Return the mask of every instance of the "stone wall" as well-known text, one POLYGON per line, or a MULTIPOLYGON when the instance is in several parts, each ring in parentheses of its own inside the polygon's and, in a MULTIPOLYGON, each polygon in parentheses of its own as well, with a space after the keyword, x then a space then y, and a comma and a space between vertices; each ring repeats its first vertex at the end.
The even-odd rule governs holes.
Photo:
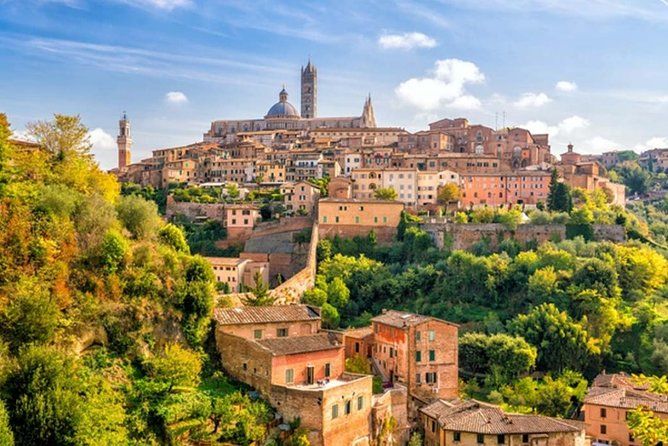
POLYGON ((354 225, 329 225, 320 223, 321 236, 324 238, 332 238, 338 235, 339 237, 346 238, 352 238, 356 236, 367 236, 372 230, 376 233, 377 239, 379 243, 387 244, 391 242, 395 236, 397 231, 397 227, 387 226, 382 226, 374 227, 354 225))
MULTIPOLYGON (((439 248, 448 247, 452 249, 470 249, 475 243, 485 239, 489 244, 490 248, 496 248, 502 240, 513 239, 521 243, 534 242, 541 243, 551 241, 560 241, 566 239, 566 225, 560 224, 537 225, 531 224, 521 224, 514 230, 510 230, 503 225, 498 223, 480 224, 465 224, 429 222, 421 225, 423 229, 430 234, 439 248)), ((598 225, 593 225, 595 240, 607 240, 615 242, 623 242, 626 238, 624 228, 619 225, 598 225)))
POLYGON ((403 444, 407 443, 409 439, 411 426, 408 420, 408 415, 407 408, 408 404, 406 387, 396 384, 393 388, 386 390, 383 394, 373 396, 373 404, 371 416, 372 418, 372 433, 376 438, 380 431, 383 422, 387 417, 392 416, 397 422, 397 428, 396 433, 398 444, 403 444))
POLYGON ((193 220, 198 217, 205 217, 212 220, 220 221, 220 222, 224 221, 225 207, 224 203, 217 203, 211 204, 187 202, 176 202, 172 196, 168 196, 166 204, 166 217, 168 220, 177 215, 183 215, 188 219, 193 220))
POLYGON ((305 267, 280 285, 271 291, 271 295, 277 298, 277 303, 284 303, 299 302, 304 292, 314 287, 317 267, 317 247, 319 240, 319 228, 317 223, 314 223, 312 227, 311 239, 309 245, 305 267))

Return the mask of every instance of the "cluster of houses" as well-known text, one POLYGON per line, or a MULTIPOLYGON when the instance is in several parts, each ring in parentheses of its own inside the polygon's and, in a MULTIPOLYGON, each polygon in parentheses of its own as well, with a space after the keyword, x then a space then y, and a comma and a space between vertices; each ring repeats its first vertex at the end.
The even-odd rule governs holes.
POLYGON ((253 387, 276 409, 286 423, 297 420, 307 432, 312 445, 341 445, 406 444, 413 430, 423 431, 425 446, 447 445, 478 446, 486 445, 531 446, 637 445, 626 423, 628 411, 644 404, 661 417, 668 418, 668 397, 650 392, 623 374, 598 375, 584 401, 582 421, 553 418, 532 414, 507 413, 497 406, 471 399, 460 399, 458 388, 458 326, 436 318, 399 311, 387 310, 373 318, 370 326, 339 331, 322 329, 319 307, 296 304, 259 307, 219 308, 215 310, 216 340, 223 367, 232 377, 253 387), (374 393, 372 375, 346 372, 346 359, 367 360, 373 373, 383 381, 382 393, 374 393))

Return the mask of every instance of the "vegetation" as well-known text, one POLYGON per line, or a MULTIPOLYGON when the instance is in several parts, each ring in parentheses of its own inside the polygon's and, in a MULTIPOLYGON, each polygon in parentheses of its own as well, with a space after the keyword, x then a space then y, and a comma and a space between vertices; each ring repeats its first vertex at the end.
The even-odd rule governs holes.
POLYGON ((267 404, 249 399, 238 387, 214 372, 216 356, 208 356, 214 289, 213 273, 207 261, 191 252, 192 235, 173 224, 166 224, 158 217, 159 192, 130 185, 121 189, 115 178, 101 171, 90 155, 86 129, 77 117, 56 115, 52 121, 35 123, 28 127, 42 148, 36 149, 14 147, 8 140, 10 133, 4 114, 0 117, 0 444, 124 445, 180 444, 189 439, 246 444, 263 439, 271 416, 267 404))
POLYGON ((397 198, 397 193, 393 188, 389 187, 385 188, 378 188, 374 190, 374 198, 378 200, 396 200, 397 198))

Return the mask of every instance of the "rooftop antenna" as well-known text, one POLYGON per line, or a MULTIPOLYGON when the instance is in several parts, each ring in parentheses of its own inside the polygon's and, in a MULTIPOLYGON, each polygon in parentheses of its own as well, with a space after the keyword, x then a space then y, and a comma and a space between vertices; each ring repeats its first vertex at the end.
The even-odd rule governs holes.
POLYGON ((127 114, 125 110, 123 112, 123 120, 127 120, 127 114))

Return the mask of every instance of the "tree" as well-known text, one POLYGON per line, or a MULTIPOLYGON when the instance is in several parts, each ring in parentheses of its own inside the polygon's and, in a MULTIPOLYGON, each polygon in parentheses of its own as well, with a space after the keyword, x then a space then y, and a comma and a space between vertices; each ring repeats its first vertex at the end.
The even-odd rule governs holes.
POLYGON ((546 371, 561 371, 568 368, 575 370, 581 370, 587 363, 589 357, 599 353, 592 344, 587 332, 581 325, 576 322, 566 313, 561 311, 552 303, 544 303, 532 309, 528 314, 519 314, 511 324, 511 331, 520 336, 537 348, 537 365, 539 370, 546 371))
POLYGON ((53 337, 59 321, 60 313, 55 300, 47 288, 36 278, 30 278, 22 277, 13 287, 11 291, 12 299, 2 315, 1 324, 3 337, 8 341, 12 350, 17 351, 25 344, 41 344, 50 341, 53 337))
POLYGON ((471 373, 486 374, 495 371, 505 380, 509 379, 530 371, 535 364, 537 355, 536 348, 530 345, 522 337, 515 337, 505 334, 486 335, 482 333, 466 333, 459 339, 459 350, 460 366, 471 373))
POLYGON ((149 376, 157 382, 161 382, 167 385, 170 392, 175 386, 195 387, 199 382, 199 376, 202 367, 202 363, 199 354, 192 351, 177 344, 167 344, 161 353, 147 360, 145 365, 149 376))
POLYGON ((268 284, 265 283, 259 271, 255 273, 253 279, 255 284, 253 287, 249 287, 250 295, 244 299, 244 304, 250 306, 266 306, 271 305, 275 302, 276 298, 270 293, 268 284))
POLYGON ((570 188, 565 183, 559 182, 557 170, 553 168, 547 201, 547 206, 550 211, 555 212, 570 212, 573 206, 570 188))
POLYGON ((14 435, 11 429, 9 421, 9 417, 4 403, 0 401, 0 445, 7 446, 14 446, 14 435))
POLYGON ((450 203, 458 201, 461 195, 460 188, 454 183, 447 183, 441 187, 438 191, 437 198, 438 203, 447 207, 450 203))
POLYGON ((342 309, 347 305, 350 296, 350 292, 345 283, 341 278, 335 277, 329 284, 327 288, 327 301, 332 305, 338 309, 342 309))
POLYGON ((49 152, 55 157, 62 160, 71 154, 77 156, 88 156, 92 147, 88 134, 88 130, 83 124, 79 116, 68 116, 55 113, 53 121, 40 121, 27 124, 28 133, 34 138, 39 145, 49 152))
POLYGON ((628 413, 628 427, 633 433, 635 440, 640 442, 644 446, 653 446, 668 438, 668 420, 663 420, 655 415, 652 411, 639 405, 636 409, 628 413))
POLYGON ((423 438, 420 432, 414 432, 411 436, 409 442, 408 441, 408 446, 423 446, 423 438))
POLYGON ((393 188, 389 187, 387 188, 379 188, 375 189, 374 194, 374 198, 378 200, 396 200, 397 198, 397 193, 393 188))
POLYGON ((189 253, 189 247, 186 241, 185 236, 182 230, 177 226, 171 223, 167 223, 158 231, 159 240, 167 245, 172 247, 177 251, 185 253, 189 253))
POLYGON ((347 372, 361 374, 372 374, 371 366, 368 359, 363 356, 358 354, 348 358, 345 361, 345 369, 347 372))
POLYGON ((132 235, 135 239, 142 239, 153 235, 161 224, 157 211, 157 207, 154 202, 150 202, 141 197, 134 195, 121 197, 117 206, 118 217, 125 227, 132 235))
POLYGON ((324 303, 321 309, 321 315, 323 323, 327 328, 333 329, 338 327, 340 322, 340 316, 338 310, 333 306, 328 303, 324 303))

